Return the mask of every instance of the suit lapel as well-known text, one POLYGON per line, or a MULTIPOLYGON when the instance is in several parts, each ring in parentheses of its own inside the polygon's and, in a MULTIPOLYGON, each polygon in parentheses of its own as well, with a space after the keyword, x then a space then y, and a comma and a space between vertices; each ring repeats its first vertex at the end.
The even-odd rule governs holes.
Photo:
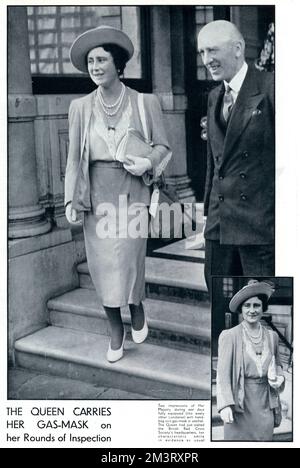
POLYGON ((237 339, 236 358, 236 365, 237 381, 239 378, 243 365, 243 343, 242 326, 243 325, 239 324, 238 329, 237 339))
POLYGON ((95 91, 86 96, 86 100, 83 102, 82 107, 82 117, 81 115, 82 122, 82 126, 83 130, 82 134, 81 153, 81 159, 84 159, 86 155, 84 150, 85 150, 87 138, 87 134, 94 105, 96 97, 96 89, 95 91))
POLYGON ((258 88, 256 79, 253 71, 249 68, 243 84, 239 93, 228 123, 224 146, 224 160, 227 154, 229 154, 234 144, 248 125, 253 114, 256 110, 259 103, 263 97, 258 88))
POLYGON ((210 143, 214 154, 222 154, 224 146, 224 131, 221 126, 220 121, 219 111, 223 97, 224 91, 224 87, 221 83, 221 85, 215 89, 215 96, 212 97, 210 111, 210 120, 209 124, 210 130, 210 136, 211 134, 210 143))

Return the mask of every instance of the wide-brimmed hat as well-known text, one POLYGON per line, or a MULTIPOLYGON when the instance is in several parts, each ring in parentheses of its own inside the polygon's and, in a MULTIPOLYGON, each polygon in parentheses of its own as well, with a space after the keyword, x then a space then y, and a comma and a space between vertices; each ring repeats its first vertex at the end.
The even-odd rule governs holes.
POLYGON ((102 25, 96 28, 88 30, 76 38, 70 49, 70 59, 75 68, 83 72, 87 72, 86 56, 91 49, 110 43, 115 44, 124 49, 127 54, 129 60, 133 55, 134 51, 134 47, 129 37, 122 30, 109 26, 102 25))
POLYGON ((274 291, 274 287, 270 284, 266 282, 262 281, 254 280, 249 280, 248 284, 236 293, 232 298, 229 304, 229 308, 231 312, 237 312, 240 305, 246 300, 252 297, 264 295, 268 300, 274 291))

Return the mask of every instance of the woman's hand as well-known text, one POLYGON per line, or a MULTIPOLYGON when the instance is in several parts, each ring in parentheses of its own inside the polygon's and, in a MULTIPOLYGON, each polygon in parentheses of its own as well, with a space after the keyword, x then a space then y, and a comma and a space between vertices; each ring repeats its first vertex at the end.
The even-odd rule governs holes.
POLYGON ((200 239, 200 244, 198 248, 203 249, 205 248, 205 239, 204 234, 206 226, 206 222, 207 218, 206 216, 203 216, 203 225, 201 234, 200 239))
POLYGON ((284 376, 280 373, 281 371, 281 367, 276 365, 275 356, 272 356, 272 359, 268 369, 268 380, 269 384, 273 389, 278 390, 283 384, 285 380, 284 376))
POLYGON ((234 421, 232 408, 228 406, 229 407, 226 407, 220 411, 220 415, 223 422, 227 424, 232 424, 234 421))
POLYGON ((77 210, 73 208, 72 209, 72 204, 70 201, 66 206, 65 213, 67 220, 70 224, 75 225, 79 225, 83 222, 77 218, 77 210))
POLYGON ((285 378, 283 377, 285 376, 280 375, 276 376, 276 380, 271 381, 269 378, 269 384, 272 388, 276 390, 280 389, 280 388, 284 382, 285 378))
POLYGON ((147 158, 139 157, 128 154, 125 156, 124 163, 124 168, 133 175, 136 176, 141 176, 146 172, 152 169, 152 165, 150 160, 147 158))

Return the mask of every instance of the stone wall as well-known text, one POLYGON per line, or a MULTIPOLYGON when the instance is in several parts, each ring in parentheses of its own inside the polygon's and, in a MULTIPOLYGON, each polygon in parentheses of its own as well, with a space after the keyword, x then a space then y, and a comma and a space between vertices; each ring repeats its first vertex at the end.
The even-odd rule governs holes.
POLYGON ((8 305, 9 309, 8 320, 8 336, 9 362, 14 363, 13 347, 15 340, 48 325, 47 300, 53 297, 78 286, 78 276, 76 271, 77 255, 75 245, 70 230, 62 229, 54 229, 53 232, 31 238, 14 240, 9 243, 8 282, 8 305))

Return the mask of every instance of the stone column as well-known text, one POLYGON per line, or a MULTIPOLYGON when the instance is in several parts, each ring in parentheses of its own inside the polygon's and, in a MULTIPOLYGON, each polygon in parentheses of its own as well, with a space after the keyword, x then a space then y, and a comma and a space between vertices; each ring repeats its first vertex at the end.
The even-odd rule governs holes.
POLYGON ((153 92, 159 96, 165 117, 168 134, 173 152, 173 157, 166 171, 166 182, 175 189, 179 199, 183 202, 190 202, 194 201, 194 193, 190 185, 191 181, 187 174, 187 162, 186 139, 185 116, 187 105, 187 100, 184 87, 184 56, 183 39, 184 41, 183 14, 182 7, 157 6, 159 7, 152 7, 152 62, 153 92))
POLYGON ((36 114, 36 102, 32 92, 28 37, 27 16, 26 7, 12 6, 8 8, 8 142, 9 174, 9 239, 35 236, 48 232, 52 227, 45 217, 45 211, 39 204, 39 198, 37 184, 36 157, 35 151, 34 122, 36 114))

